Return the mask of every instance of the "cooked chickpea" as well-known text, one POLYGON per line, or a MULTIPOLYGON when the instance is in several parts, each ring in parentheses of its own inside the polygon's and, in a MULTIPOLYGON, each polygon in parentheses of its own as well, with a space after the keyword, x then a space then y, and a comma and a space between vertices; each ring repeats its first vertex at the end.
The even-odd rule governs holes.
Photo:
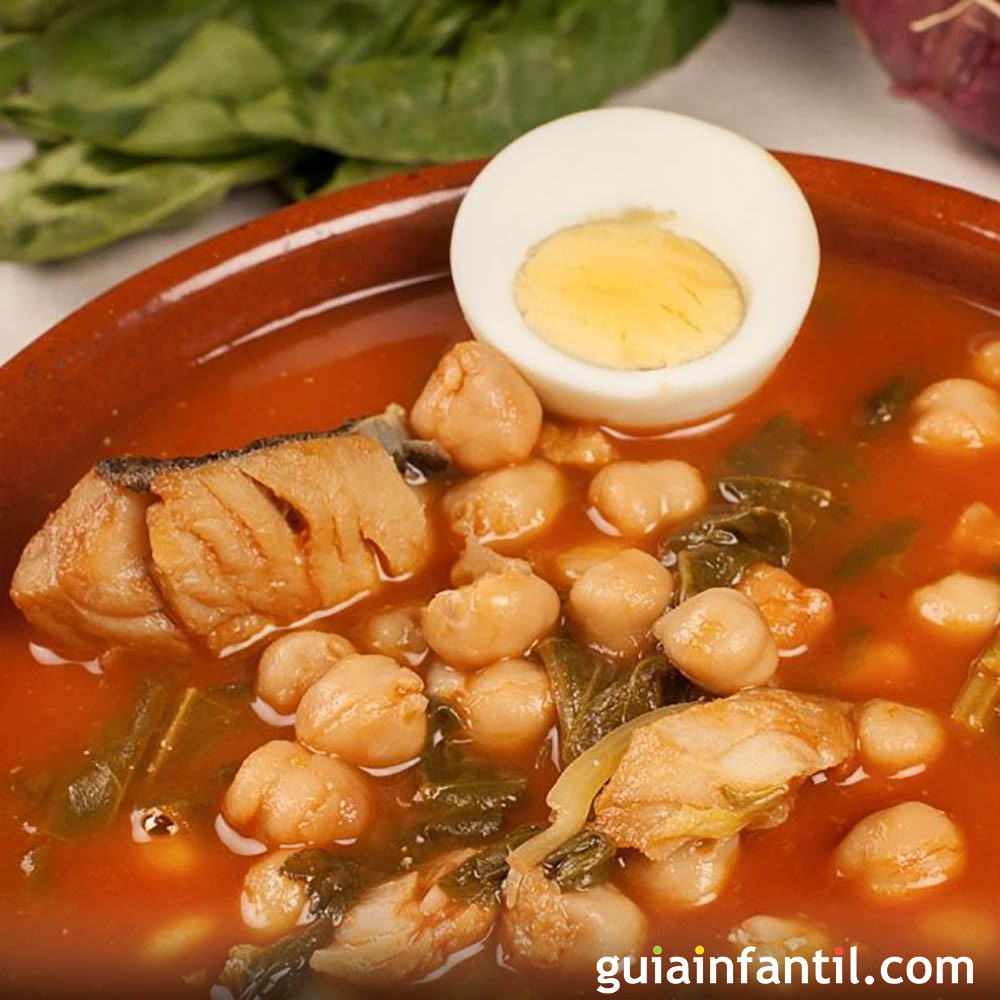
POLYGON ((522 876, 508 881, 505 890, 507 903, 501 926, 501 939, 508 959, 518 967, 557 968, 561 974, 573 976, 593 971, 597 960, 604 955, 636 956, 645 941, 647 925, 642 911, 620 890, 607 883, 581 890, 562 891, 537 868, 522 876))
POLYGON ((586 469, 593 469, 608 464, 616 458, 616 451, 613 444, 605 434, 596 428, 574 427, 566 427, 547 422, 543 424, 537 446, 538 453, 552 463, 586 469))
POLYGON ((1000 338, 996 338, 987 341, 979 346, 973 354, 973 366, 976 376, 993 385, 1000 385, 1000 338))
POLYGON ((536 535, 550 525, 564 505, 568 497, 565 479, 556 467, 539 458, 526 463, 483 473, 451 489, 442 497, 441 506, 454 532, 487 543, 510 543, 519 542, 536 535))
POLYGON ((532 574, 532 566, 528 561, 510 556, 505 556, 482 544, 472 536, 466 539, 465 547, 460 557, 452 566, 450 573, 450 579, 453 586, 459 587, 472 582, 487 573, 497 573, 510 572, 532 574))
POLYGON ((462 669, 476 669, 501 659, 523 655, 532 645, 555 627, 560 615, 560 601, 557 593, 550 585, 533 574, 511 571, 487 573, 470 583, 457 589, 439 592, 423 611, 422 622, 424 634, 431 648, 450 665, 462 669))
POLYGON ((910 598, 911 607, 920 618, 947 636, 960 639, 985 639, 996 626, 1000 615, 1000 581, 957 572, 914 591, 910 598))
POLYGON ((274 740, 263 745, 245 758, 224 797, 223 812, 226 819, 240 833, 259 839, 272 846, 303 844, 318 845, 359 836, 372 820, 374 807, 364 777, 349 764, 336 758, 318 755, 292 741, 274 740))
POLYGON ((828 951, 830 942, 827 935, 816 926, 800 919, 784 918, 760 914, 746 919, 728 935, 728 940, 741 951, 749 946, 755 947, 754 959, 771 958, 782 964, 786 957, 798 956, 808 959, 818 951, 828 951))
POLYGON ((896 897, 941 884, 956 876, 963 867, 965 851, 962 835, 952 820, 943 812, 923 802, 909 801, 868 815, 855 825, 836 849, 834 858, 838 874, 858 881, 874 894, 885 897, 896 897))
POLYGON ((1000 515, 992 508, 983 502, 975 502, 963 510, 952 531, 951 540, 953 548, 961 554, 989 561, 1000 561, 1000 515))
POLYGON ((589 500, 601 517, 626 537, 639 537, 663 527, 686 519, 705 504, 707 495, 701 475, 696 468, 682 461, 665 460, 650 462, 622 461, 606 466, 593 477, 588 492, 589 500))
POLYGON ((423 693, 423 682, 417 674, 386 655, 351 654, 329 669, 302 697, 296 719, 296 736, 304 745, 322 752, 335 754, 353 763, 374 768, 395 765, 418 756, 425 744, 427 728, 427 699, 423 693))
POLYGON ((467 721, 468 735, 482 749, 493 756, 521 756, 535 751, 555 721, 555 710, 547 674, 540 665, 524 659, 517 658, 500 661, 468 676, 460 703, 467 721))
POLYGON ((920 445, 943 452, 958 452, 968 450, 978 450, 1000 444, 1000 393, 972 379, 952 378, 933 383, 917 396, 913 403, 915 418, 910 431, 911 440, 920 445))
POLYGON ((255 862, 248 871, 244 879, 240 902, 242 919, 246 925, 277 937, 293 929, 298 923, 309 901, 304 883, 287 877, 281 873, 281 868, 294 851, 287 849, 273 852, 255 862))
POLYGON ((669 604, 673 589, 672 575, 654 557, 638 549, 627 549, 588 569, 572 586, 567 603, 567 614, 577 625, 587 641, 616 656, 633 656, 647 649, 654 642, 650 629, 669 604))
POLYGON ((640 855, 630 860, 627 869, 628 882, 653 906, 696 906, 708 903, 715 899, 725 886, 736 860, 739 847, 739 834, 718 840, 698 839, 684 841, 667 857, 661 860, 653 860, 640 855))
POLYGON ((419 625, 420 605, 412 604, 382 609, 374 613, 364 623, 359 641, 366 652, 388 656, 400 662, 415 666, 425 658, 428 648, 419 625))
POLYGON ((258 667, 257 693, 266 703, 279 712, 288 713, 294 712, 306 690, 340 659, 356 650, 347 639, 333 633, 310 630, 283 635, 270 644, 261 655, 258 667))
POLYGON ((818 643, 833 624, 833 606, 831 597, 826 591, 806 586, 785 570, 761 562, 750 568, 739 583, 739 590, 751 599, 760 610, 771 631, 779 650, 788 651, 805 649, 818 643))
POLYGON ((413 406, 410 417, 414 429, 421 436, 434 439, 446 448, 458 465, 468 470, 483 470, 526 460, 533 449, 541 429, 542 409, 535 392, 509 361, 493 348, 473 341, 466 341, 456 345, 444 355, 413 406))
POLYGON ((774 675, 778 662, 777 648, 766 621, 754 603, 742 593, 728 588, 712 588, 690 598, 658 619, 652 629, 666 653, 682 672, 698 685, 715 694, 728 695, 746 687, 764 684, 774 675))
POLYGON ((936 715, 928 710, 881 699, 874 699, 858 707, 855 716, 860 748, 866 763, 884 771, 894 772, 930 762, 943 750, 945 735, 944 728, 936 715))
POLYGON ((606 537, 596 541, 582 544, 558 553, 552 558, 552 576, 562 586, 569 588, 590 569, 598 564, 606 561, 621 552, 627 545, 626 540, 606 537))

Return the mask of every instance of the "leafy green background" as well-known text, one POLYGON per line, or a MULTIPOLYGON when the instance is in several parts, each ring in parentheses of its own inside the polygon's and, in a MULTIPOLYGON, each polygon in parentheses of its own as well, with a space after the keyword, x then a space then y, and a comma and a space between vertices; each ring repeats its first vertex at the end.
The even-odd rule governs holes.
POLYGON ((40 145, 37 158, 0 178, 0 257, 40 262, 73 256, 146 228, 174 223, 213 204, 234 186, 273 177, 296 198, 413 166, 490 154, 527 129, 557 116, 598 104, 612 92, 680 59, 725 15, 729 0, 175 0, 0 0, 0 117, 40 145))

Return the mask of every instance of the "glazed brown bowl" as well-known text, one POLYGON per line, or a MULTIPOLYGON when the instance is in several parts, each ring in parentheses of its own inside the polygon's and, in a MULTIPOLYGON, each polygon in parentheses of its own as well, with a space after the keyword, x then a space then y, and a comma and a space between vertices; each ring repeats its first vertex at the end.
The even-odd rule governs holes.
MULTIPOLYGON (((351 293, 447 271, 450 228, 461 196, 482 165, 482 161, 444 166, 382 180, 287 208, 197 245, 129 279, 69 316, 0 369, 0 523, 3 537, 0 571, 7 580, 24 542, 37 527, 35 510, 56 505, 74 478, 90 464, 101 428, 112 413, 124 416, 189 371, 206 354, 288 316, 351 293)), ((791 154, 779 154, 809 197, 825 249, 859 256, 945 284, 960 294, 1000 309, 1000 203, 921 179, 841 161, 791 154)))

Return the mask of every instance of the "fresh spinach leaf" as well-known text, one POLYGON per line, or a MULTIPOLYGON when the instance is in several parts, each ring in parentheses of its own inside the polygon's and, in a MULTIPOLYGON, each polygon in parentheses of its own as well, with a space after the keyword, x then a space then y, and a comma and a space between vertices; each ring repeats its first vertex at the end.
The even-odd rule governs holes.
POLYGON ((295 161, 317 147, 340 158, 324 178, 286 180, 296 193, 331 189, 395 169, 492 153, 527 129, 561 114, 598 104, 613 91, 679 59, 725 15, 728 0, 339 0, 321 4, 308 0, 151 0, 138 6, 125 0, 0 0, 0 13, 7 27, 46 28, 27 37, 8 36, 0 55, 0 114, 21 131, 56 148, 10 174, 0 214, 0 257, 38 262, 73 256, 146 228, 172 223, 210 206, 235 185, 283 175, 295 161), (79 177, 85 171, 107 175, 96 188, 79 177))
POLYGON ((97 746, 92 750, 83 766, 66 781, 55 785, 50 791, 43 806, 45 814, 44 829, 51 835, 64 838, 95 831, 105 827, 116 815, 126 794, 164 721, 168 709, 169 687, 165 680, 145 679, 141 685, 138 698, 125 718, 110 726, 97 746))
POLYGON ((571 838, 544 859, 542 866, 547 876, 565 890, 583 889, 604 882, 611 876, 617 848, 612 840, 596 830, 585 829, 571 838))
POLYGON ((921 527, 921 523, 913 518, 905 517, 887 522, 877 527, 844 556, 834 572, 840 580, 853 580, 873 570, 904 552, 910 545, 921 527))
POLYGON ((184 161, 157 161, 135 158, 77 143, 68 143, 38 154, 28 162, 0 176, 0 258, 34 263, 71 257, 138 231, 178 223, 215 205, 231 188, 276 176, 299 154, 289 146, 242 157, 184 161))

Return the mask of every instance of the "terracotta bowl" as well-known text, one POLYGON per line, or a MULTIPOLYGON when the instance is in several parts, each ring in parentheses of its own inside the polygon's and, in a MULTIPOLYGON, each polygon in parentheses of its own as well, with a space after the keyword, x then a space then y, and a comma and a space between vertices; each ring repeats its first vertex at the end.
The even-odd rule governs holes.
MULTIPOLYGON (((68 317, 0 370, 0 552, 0 571, 7 580, 21 547, 35 527, 32 499, 52 488, 51 468, 85 468, 94 437, 112 410, 126 413, 184 374, 201 355, 275 321, 343 294, 447 270, 450 228, 459 199, 483 163, 469 162, 394 177, 287 208, 201 243, 122 283, 68 317)), ((1000 203, 920 179, 831 159, 784 154, 780 157, 802 186, 816 215, 824 248, 857 255, 939 281, 974 299, 1000 309, 1000 203)))

